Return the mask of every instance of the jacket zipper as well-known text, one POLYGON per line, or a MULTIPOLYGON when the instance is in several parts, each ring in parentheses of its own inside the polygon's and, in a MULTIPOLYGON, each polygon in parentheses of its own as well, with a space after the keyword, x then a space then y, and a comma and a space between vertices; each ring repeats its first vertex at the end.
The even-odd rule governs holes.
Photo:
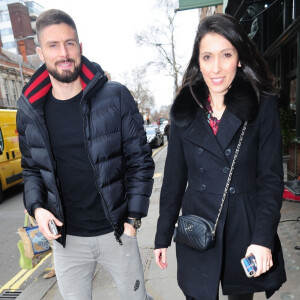
POLYGON ((84 94, 80 102, 81 114, 83 121, 83 133, 84 137, 85 149, 86 149, 89 161, 93 169, 95 176, 95 185, 98 192, 100 196, 102 202, 105 207, 109 221, 114 231, 114 234, 117 241, 120 245, 123 245, 122 241, 118 232, 111 219, 107 205, 101 192, 96 181, 97 175, 97 173, 93 163, 92 162, 90 155, 89 149, 87 143, 87 139, 85 129, 86 122, 86 118, 84 118, 82 110, 82 104, 84 96, 84 94))
MULTIPOLYGON (((25 101, 19 101, 19 107, 29 118, 35 122, 40 131, 46 146, 47 151, 50 158, 51 164, 52 166, 55 179, 57 178, 56 173, 56 163, 53 157, 52 152, 48 149, 50 149, 48 137, 48 134, 44 127, 44 126, 38 119, 40 118, 37 116, 35 116, 36 113, 26 100, 28 100, 25 98, 25 101), (31 113, 32 112, 34 117, 32 117, 31 113)), ((56 185, 59 198, 61 199, 61 198, 59 194, 59 186, 57 180, 55 180, 56 185)), ((59 202, 59 208, 62 213, 63 209, 60 200, 59 202)), ((63 223, 64 223, 64 219, 63 215, 58 216, 60 217, 63 223)), ((22 94, 22 100, 24 99, 24 97, 22 94)))

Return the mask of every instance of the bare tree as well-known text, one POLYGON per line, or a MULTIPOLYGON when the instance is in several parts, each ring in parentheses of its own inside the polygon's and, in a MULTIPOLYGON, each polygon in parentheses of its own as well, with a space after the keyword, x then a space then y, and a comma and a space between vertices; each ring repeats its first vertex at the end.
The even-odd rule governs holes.
POLYGON ((157 122, 159 124, 161 119, 165 119, 168 120, 169 118, 170 111, 171 107, 171 103, 170 105, 164 105, 162 106, 158 109, 154 110, 151 116, 152 116, 152 121, 157 122))
POLYGON ((167 105, 164 105, 160 107, 160 117, 162 118, 169 119, 170 110, 171 108, 171 104, 167 105))
POLYGON ((174 82, 174 96, 177 92, 179 87, 178 78, 180 73, 181 65, 176 62, 175 47, 174 35, 175 31, 175 23, 174 23, 176 15, 175 10, 177 1, 176 3, 174 0, 161 0, 157 2, 157 8, 162 11, 165 17, 163 23, 159 23, 155 26, 150 26, 147 30, 143 31, 135 36, 138 45, 143 45, 155 48, 158 54, 158 59, 154 61, 149 62, 148 65, 152 65, 156 66, 160 70, 166 70, 171 77, 172 75, 174 82))
POLYGON ((125 80, 125 85, 129 88, 131 93, 138 105, 139 110, 142 115, 148 115, 149 117, 150 112, 155 106, 154 96, 153 95, 149 89, 146 82, 145 81, 146 71, 145 67, 139 67, 141 68, 136 68, 129 73, 129 75, 127 72, 124 76, 125 80))

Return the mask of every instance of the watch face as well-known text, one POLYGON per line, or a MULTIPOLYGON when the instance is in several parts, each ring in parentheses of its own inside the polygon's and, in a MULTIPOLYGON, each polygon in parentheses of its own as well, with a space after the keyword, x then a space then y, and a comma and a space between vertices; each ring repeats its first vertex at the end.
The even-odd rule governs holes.
POLYGON ((141 225, 141 220, 135 220, 134 223, 133 227, 136 229, 138 229, 141 225))

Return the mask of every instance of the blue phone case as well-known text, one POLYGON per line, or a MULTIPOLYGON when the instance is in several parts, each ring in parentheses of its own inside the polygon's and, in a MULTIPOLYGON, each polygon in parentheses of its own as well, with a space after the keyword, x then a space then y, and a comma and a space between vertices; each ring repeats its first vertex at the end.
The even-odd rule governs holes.
POLYGON ((252 254, 250 254, 250 255, 242 259, 241 262, 247 276, 248 277, 253 277, 255 274, 257 270, 257 264, 255 258, 256 257, 252 254))

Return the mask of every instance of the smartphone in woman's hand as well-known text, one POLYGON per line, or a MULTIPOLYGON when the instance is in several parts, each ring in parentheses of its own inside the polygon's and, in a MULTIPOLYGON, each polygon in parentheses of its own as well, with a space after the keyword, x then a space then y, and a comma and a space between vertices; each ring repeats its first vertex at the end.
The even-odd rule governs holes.
POLYGON ((257 265, 255 257, 251 252, 251 254, 242 259, 241 258, 241 263, 247 276, 248 277, 250 278, 254 276, 257 270, 257 265))

